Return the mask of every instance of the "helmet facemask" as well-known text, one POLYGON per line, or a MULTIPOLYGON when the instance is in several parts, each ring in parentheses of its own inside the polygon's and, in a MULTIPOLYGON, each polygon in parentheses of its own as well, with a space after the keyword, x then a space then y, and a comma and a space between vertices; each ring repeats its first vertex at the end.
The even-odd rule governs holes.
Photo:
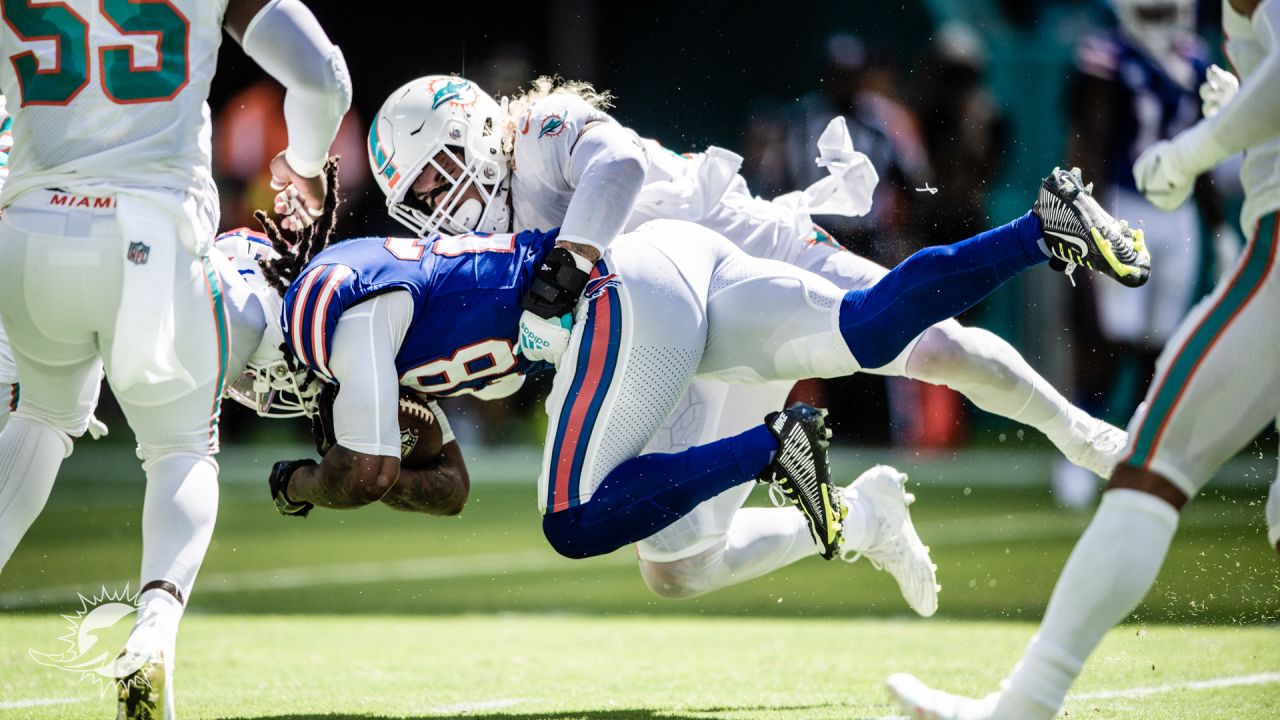
POLYGON ((506 181, 496 184, 482 176, 496 176, 496 170, 479 163, 467 164, 465 148, 442 144, 437 146, 414 178, 407 186, 402 200, 388 205, 389 214, 421 237, 437 231, 458 234, 470 232, 504 232, 510 230, 509 189, 506 181), (414 191, 418 177, 430 171, 441 181, 425 200, 414 191), (468 192, 474 187, 475 193, 468 192))
POLYGON ((265 362, 250 362, 240 376, 227 385, 225 396, 255 411, 259 416, 273 418, 313 417, 319 412, 319 397, 324 387, 324 382, 318 375, 306 368, 297 369, 285 346, 280 346, 277 359, 265 362))
POLYGON ((369 159, 375 178, 385 195, 389 214, 422 238, 437 230, 452 233, 483 232, 507 232, 511 229, 509 152, 504 150, 502 140, 510 125, 505 104, 500 104, 473 83, 457 76, 428 76, 411 81, 390 96, 371 124, 369 136, 369 159), (441 181, 426 198, 419 198, 413 189, 425 171, 441 181))

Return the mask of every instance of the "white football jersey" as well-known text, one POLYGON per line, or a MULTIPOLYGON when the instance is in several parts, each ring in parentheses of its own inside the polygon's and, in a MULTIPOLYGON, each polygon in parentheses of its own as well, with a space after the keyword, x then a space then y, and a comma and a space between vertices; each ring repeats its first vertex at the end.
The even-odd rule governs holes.
POLYGON ((13 118, 14 149, 9 164, 9 178, 0 197, 0 206, 6 207, 22 194, 38 188, 64 188, 94 184, 166 188, 206 196, 212 194, 210 113, 206 100, 216 67, 227 0, 171 0, 143 3, 126 0, 66 0, 55 4, 4 3, 0 40, 0 85, 13 118))
MULTIPOLYGON (((1246 197, 1241 216, 1242 229, 1246 236, 1251 236, 1260 218, 1273 211, 1280 209, 1280 138, 1273 139, 1246 150, 1241 170, 1241 178, 1246 197)), ((1259 66, 1269 52, 1280 52, 1280 48, 1274 46, 1276 39, 1260 36, 1253 22, 1238 13, 1224 0, 1223 5, 1223 25, 1226 36, 1225 50, 1243 85, 1259 66)))
MULTIPOLYGON (((642 140, 648 160, 644 187, 625 225, 627 232, 652 219, 677 219, 695 222, 724 235, 752 255, 790 261, 808 245, 805 241, 814 235, 814 225, 806 212, 751 196, 744 179, 736 172, 742 158, 715 147, 703 153, 678 154, 651 139, 642 140)), ((617 121, 575 95, 560 92, 535 102, 516 122, 512 184, 513 228, 549 230, 562 224, 576 188, 575 175, 583 170, 573 157, 577 141, 589 123, 617 121)))
POLYGON ((572 177, 571 157, 578 138, 589 123, 602 121, 615 122, 611 117, 573 94, 555 94, 535 102, 517 122, 513 155, 516 170, 512 179, 512 202, 516 229, 549 229, 562 225, 575 186, 572 177))

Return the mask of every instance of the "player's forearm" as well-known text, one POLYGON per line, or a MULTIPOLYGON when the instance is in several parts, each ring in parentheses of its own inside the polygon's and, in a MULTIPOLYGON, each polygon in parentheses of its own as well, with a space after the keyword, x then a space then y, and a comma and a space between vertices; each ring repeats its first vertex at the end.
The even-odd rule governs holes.
POLYGON ((1178 137, 1177 143, 1184 148, 1188 163, 1196 174, 1206 171, 1221 161, 1244 150, 1280 136, 1280 94, 1275 89, 1280 86, 1280 0, 1268 0, 1256 9, 1253 22, 1259 34, 1269 46, 1266 56, 1250 76, 1242 82, 1239 93, 1211 118, 1207 118, 1178 137))
POLYGON ((309 9, 299 0, 273 0, 256 15, 245 30, 242 45, 247 54, 286 88, 284 111, 289 139, 286 158, 294 171, 305 177, 314 177, 320 174, 341 121, 350 106, 352 90, 350 76, 342 53, 329 39, 309 9))
POLYGON ((298 468, 290 477, 287 489, 287 496, 295 502, 308 502, 319 507, 335 509, 346 509, 364 506, 381 500, 396 483, 399 475, 399 459, 395 458, 358 453, 338 445, 328 451, 320 464, 298 468))
POLYGON ((584 131, 573 152, 570 171, 574 192, 559 234, 560 242, 568 244, 567 248, 594 261, 608 244, 625 228, 644 183, 647 165, 645 152, 632 132, 614 123, 600 122, 584 131), (595 257, 572 246, 585 246, 596 249, 595 257))
POLYGON ((382 502, 396 510, 446 516, 457 515, 463 510, 469 496, 469 475, 457 442, 450 442, 444 445, 440 458, 429 467, 418 469, 402 468, 397 483, 381 498, 382 502))

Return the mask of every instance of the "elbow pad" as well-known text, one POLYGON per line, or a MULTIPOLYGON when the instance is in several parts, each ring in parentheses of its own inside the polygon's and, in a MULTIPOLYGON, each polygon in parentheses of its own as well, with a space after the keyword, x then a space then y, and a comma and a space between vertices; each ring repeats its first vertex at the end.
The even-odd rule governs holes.
POLYGON ((352 85, 347 65, 340 49, 332 43, 310 10, 299 0, 272 0, 252 19, 245 31, 241 44, 247 54, 286 88, 284 113, 289 137, 286 159, 294 170, 305 177, 320 175, 339 126, 352 101, 352 85))

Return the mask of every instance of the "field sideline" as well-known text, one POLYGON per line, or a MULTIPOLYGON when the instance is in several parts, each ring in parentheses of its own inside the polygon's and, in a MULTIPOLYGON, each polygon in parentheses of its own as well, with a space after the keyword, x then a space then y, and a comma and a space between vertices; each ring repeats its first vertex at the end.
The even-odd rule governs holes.
MULTIPOLYGON (((1012 487, 1047 469, 1051 455, 972 453, 938 459, 898 458, 916 482, 918 527, 934 549, 944 590, 937 619, 910 618, 890 579, 863 562, 852 566, 811 560, 755 582, 690 601, 662 600, 643 588, 630 551, 575 563, 556 557, 540 538, 532 487, 513 476, 519 455, 481 462, 471 504, 460 519, 420 518, 379 508, 345 513, 318 513, 304 522, 275 516, 260 478, 272 457, 297 453, 283 449, 226 457, 219 527, 184 627, 180 648, 179 703, 183 718, 601 718, 605 720, 736 718, 894 718, 882 685, 887 673, 908 669, 950 689, 977 693, 992 690, 1030 638, 1058 571, 1089 516, 1056 510, 1042 487, 1012 487)), ((1191 504, 1161 580, 1129 624, 1111 634, 1075 690, 1070 716, 1109 718, 1235 718, 1280 716, 1280 559, 1266 548, 1261 503, 1275 460, 1244 458, 1229 471, 1236 482, 1191 504)), ((80 607, 75 595, 135 581, 141 485, 127 450, 105 448, 73 457, 47 508, 0 580, 0 719, 110 717, 112 704, 74 674, 37 665, 27 651, 57 652, 68 614, 80 607)), ((836 467, 860 467, 870 455, 843 453, 836 467)))

